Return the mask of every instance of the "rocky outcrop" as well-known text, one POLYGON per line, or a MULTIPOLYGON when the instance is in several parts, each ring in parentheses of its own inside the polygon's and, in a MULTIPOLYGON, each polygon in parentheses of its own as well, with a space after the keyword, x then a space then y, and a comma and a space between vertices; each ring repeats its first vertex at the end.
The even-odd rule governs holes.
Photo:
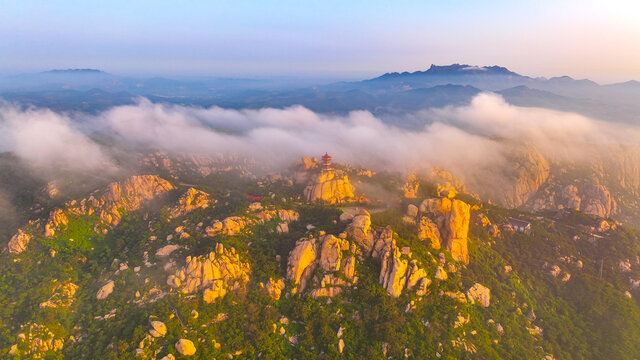
POLYGON ((353 187, 349 181, 347 175, 337 170, 332 170, 328 171, 322 171, 312 178, 310 183, 304 190, 304 195, 308 202, 317 202, 325 204, 337 204, 351 199, 355 197, 353 187))
POLYGON ((212 202, 210 196, 210 195, 204 192, 193 188, 189 188, 178 200, 178 203, 170 209, 170 214, 172 218, 175 218, 183 216, 193 211, 193 210, 205 208, 210 207, 212 202))
POLYGON ((115 286, 115 284, 113 280, 111 280, 108 282, 100 288, 96 295, 97 300, 102 300, 107 298, 113 291, 115 286))
MULTIPOLYGON (((365 256, 371 256, 379 260, 382 266, 379 278, 380 282, 390 295, 398 297, 404 289, 413 290, 420 296, 426 294, 427 288, 431 281, 427 277, 426 271, 420 268, 416 260, 410 259, 410 250, 408 255, 403 255, 401 250, 397 247, 394 239, 392 229, 388 227, 373 229, 371 227, 370 215, 366 210, 362 210, 358 215, 354 217, 352 223, 347 226, 346 233, 348 238, 353 240, 361 250, 361 254, 365 256)), ((410 212, 414 213, 413 208, 410 212)))
MULTIPOLYGON (((294 285, 298 285, 307 278, 302 276, 305 274, 308 275, 315 269, 317 253, 315 239, 302 239, 296 243, 295 248, 290 252, 288 261, 287 274, 287 278, 293 281, 294 285)), ((302 289, 304 289, 304 282, 302 285, 302 289)))
MULTIPOLYGON (((111 228, 118 224, 124 212, 138 210, 144 202, 175 188, 170 183, 156 176, 148 175, 142 176, 133 176, 121 182, 115 182, 108 185, 106 189, 95 192, 87 198, 67 202, 64 207, 52 211, 44 227, 44 236, 49 237, 55 236, 57 232, 65 228, 71 216, 82 216, 97 215, 98 220, 94 228, 95 231, 105 233, 111 228)), ((33 234, 26 235, 27 231, 19 230, 9 243, 9 250, 13 253, 19 253, 25 250, 29 241, 33 238, 33 234)))
POLYGON ((221 221, 216 221, 210 226, 205 229, 207 236, 213 237, 220 234, 229 235, 237 235, 241 233, 245 226, 246 220, 238 216, 232 216, 228 217, 221 221))
POLYGON ((196 349, 194 344, 191 340, 185 339, 180 339, 176 342, 175 347, 179 354, 185 356, 191 356, 195 354, 196 353, 196 349))
POLYGON ((31 234, 25 232, 20 228, 15 235, 13 235, 8 244, 8 251, 14 254, 20 253, 26 250, 28 244, 31 240, 33 238, 31 234))
POLYGON ((50 213, 49 219, 45 226, 45 234, 44 232, 45 237, 50 237, 54 236, 56 230, 63 226, 66 226, 68 223, 68 219, 62 209, 56 209, 50 213))
POLYGON ((552 176, 547 183, 542 187, 537 195, 526 205, 534 210, 553 209, 570 209, 601 217, 610 217, 618 214, 618 204, 606 186, 602 185, 600 178, 603 175, 596 175, 595 173, 590 176, 575 179, 572 184, 565 185, 552 176))
POLYGON ((260 282, 260 286, 266 294, 275 300, 279 300, 281 296, 282 290, 284 289, 285 285, 284 281, 281 279, 276 280, 272 278, 268 278, 270 279, 265 283, 260 282))
POLYGON ((338 238, 332 235, 323 235, 318 238, 304 238, 298 241, 294 249, 290 252, 287 269, 287 278, 294 283, 293 293, 301 292, 306 288, 311 274, 318 268, 322 274, 322 279, 314 279, 310 293, 312 297, 334 296, 342 292, 343 287, 350 286, 357 281, 355 274, 355 259, 353 255, 356 251, 356 246, 345 239, 338 238), (342 278, 338 274, 342 275, 347 281, 342 278))
POLYGON ((417 296, 424 296, 427 292, 427 288, 431 281, 428 279, 426 271, 419 267, 415 259, 410 260, 402 257, 400 251, 396 246, 395 241, 386 249, 381 258, 382 267, 380 272, 379 281, 390 296, 399 297, 404 289, 411 290, 415 287, 417 296))
POLYGON ((315 157, 311 158, 306 156, 303 156, 299 162, 299 164, 302 169, 307 170, 314 169, 318 167, 318 159, 315 157))
POLYGON ((195 257, 187 256, 185 266, 178 270, 167 278, 167 284, 174 288, 179 289, 182 293, 187 294, 203 291, 203 298, 205 302, 210 303, 214 302, 225 295, 230 291, 234 291, 244 287, 249 282, 250 268, 248 263, 241 260, 239 255, 234 248, 225 248, 222 244, 217 243, 215 252, 212 252, 207 255, 195 257))
POLYGON ((354 240, 359 247, 368 255, 372 251, 374 243, 373 234, 371 231, 371 225, 370 214, 364 209, 357 215, 352 218, 352 222, 347 227, 346 232, 349 237, 354 240))
POLYGON ((17 337, 18 343, 10 347, 9 355, 16 357, 20 357, 33 359, 44 358, 48 353, 61 351, 64 345, 64 339, 56 336, 47 326, 34 323, 30 323, 20 326, 20 332, 17 337))
POLYGON ((417 197, 420 184, 420 181, 418 177, 415 172, 411 172, 408 176, 405 183, 402 187, 401 191, 402 190, 405 198, 415 198, 417 197))
POLYGON ((154 337, 158 338, 159 337, 163 337, 166 335, 167 331, 167 327, 166 327, 165 323, 164 323, 160 321, 150 321, 151 330, 150 328, 149 333, 149 334, 154 337))
POLYGON ((467 293, 467 297, 471 303, 479 303, 481 306, 486 307, 490 306, 490 289, 476 282, 472 287, 468 289, 467 293))
POLYGON ((56 280, 54 287, 53 285, 52 294, 48 300, 39 304, 39 308, 64 308, 68 307, 72 304, 75 299, 75 294, 78 288, 78 286, 70 282, 59 284, 56 280))
POLYGON ((427 199, 422 202, 420 206, 420 211, 425 214, 429 214, 435 218, 435 223, 438 229, 445 247, 452 255, 454 259, 465 263, 469 263, 468 250, 468 236, 470 217, 470 206, 461 200, 445 198, 437 198, 427 199))

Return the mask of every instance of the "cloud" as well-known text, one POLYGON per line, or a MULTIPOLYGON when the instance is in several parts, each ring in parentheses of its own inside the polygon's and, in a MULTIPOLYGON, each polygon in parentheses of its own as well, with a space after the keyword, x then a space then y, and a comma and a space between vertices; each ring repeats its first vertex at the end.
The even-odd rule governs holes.
POLYGON ((36 167, 47 168, 53 168, 60 167, 72 170, 106 170, 113 166, 99 145, 94 142, 84 133, 76 129, 70 118, 46 109, 23 109, 5 104, 0 107, 0 140, 3 151, 12 151, 27 163, 36 167))
POLYGON ((0 133, 12 150, 25 161, 38 165, 66 166, 77 169, 98 170, 111 163, 106 150, 86 136, 86 129, 80 130, 76 124, 99 124, 101 131, 107 131, 125 145, 174 152, 218 155, 235 154, 253 158, 267 167, 275 169, 288 165, 303 155, 316 156, 329 152, 338 161, 377 170, 427 170, 436 166, 449 170, 477 189, 509 183, 508 172, 514 169, 512 164, 514 149, 533 146, 551 161, 589 161, 595 156, 602 157, 617 148, 638 144, 640 133, 637 127, 603 122, 575 114, 538 108, 526 108, 509 105, 499 95, 484 93, 475 97, 469 105, 426 110, 411 115, 411 120, 427 125, 418 130, 409 130, 388 124, 366 111, 355 111, 342 116, 315 113, 301 106, 278 109, 271 108, 234 110, 215 107, 208 108, 152 103, 144 99, 133 105, 114 107, 97 115, 76 114, 70 117, 47 110, 22 110, 6 105, 0 107, 0 133))
POLYGON ((171 151, 209 153, 236 153, 252 157, 269 165, 280 166, 291 162, 304 155, 319 155, 327 151, 340 161, 372 168, 400 170, 416 166, 470 164, 481 165, 494 162, 500 157, 500 147, 493 141, 482 136, 466 132, 454 126, 440 122, 434 122, 420 131, 410 131, 386 124, 367 111, 355 111, 345 116, 320 115, 300 106, 282 109, 232 110, 217 108, 198 108, 173 105, 155 104, 145 100, 135 105, 117 107, 101 114, 99 122, 108 123, 116 135, 127 142, 171 151), (492 151, 495 156, 491 158, 481 155, 492 151))

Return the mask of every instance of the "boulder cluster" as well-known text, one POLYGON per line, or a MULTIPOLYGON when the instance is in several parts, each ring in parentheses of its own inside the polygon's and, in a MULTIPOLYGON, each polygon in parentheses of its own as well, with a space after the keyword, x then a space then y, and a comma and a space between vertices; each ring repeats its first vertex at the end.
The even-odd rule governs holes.
POLYGON ((280 233, 287 233, 289 229, 288 225, 292 222, 299 220, 299 214, 296 210, 284 209, 275 210, 263 208, 259 202, 255 202, 249 205, 247 216, 234 216, 228 217, 222 220, 216 220, 209 226, 205 230, 207 236, 212 237, 220 234, 229 235, 238 235, 244 230, 247 225, 256 224, 262 224, 269 221, 278 220, 277 231, 280 233))
POLYGON ((47 353, 61 350, 64 345, 64 339, 56 337, 56 336, 47 326, 35 323, 28 323, 21 326, 21 331, 17 337, 18 342, 10 347, 9 355, 16 357, 22 356, 25 358, 44 358, 47 353))
POLYGON ((398 297, 404 289, 415 291, 420 296, 427 294, 427 288, 431 282, 425 270, 419 266, 418 261, 411 258, 411 253, 409 249, 399 249, 393 237, 393 230, 389 227, 372 229, 370 216, 366 209, 362 211, 352 219, 345 232, 338 237, 321 233, 319 238, 310 237, 299 240, 289 256, 287 272, 287 278, 294 283, 293 293, 300 292, 308 287, 312 288, 309 292, 312 297, 320 297, 325 296, 332 297, 341 293, 345 287, 351 286, 357 282, 355 274, 356 262, 358 258, 367 257, 372 257, 380 261, 381 267, 379 281, 391 296, 398 297), (317 274, 312 278, 313 286, 308 286, 309 279, 313 273, 317 274))

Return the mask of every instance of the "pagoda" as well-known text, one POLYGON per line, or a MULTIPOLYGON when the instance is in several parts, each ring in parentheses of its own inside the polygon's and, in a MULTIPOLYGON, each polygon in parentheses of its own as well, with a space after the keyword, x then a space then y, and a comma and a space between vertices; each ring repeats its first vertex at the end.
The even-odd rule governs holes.
POLYGON ((332 165, 331 160, 332 160, 331 156, 327 153, 325 153, 322 157, 322 170, 324 171, 328 171, 332 170, 332 165))

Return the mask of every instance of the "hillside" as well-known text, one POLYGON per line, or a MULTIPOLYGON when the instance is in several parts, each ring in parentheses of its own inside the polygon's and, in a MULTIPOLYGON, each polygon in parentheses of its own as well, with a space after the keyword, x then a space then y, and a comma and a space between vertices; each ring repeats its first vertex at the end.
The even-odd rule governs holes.
POLYGON ((459 183, 443 181, 444 173, 439 178, 414 176, 409 183, 399 173, 375 173, 343 164, 335 165, 336 176, 324 176, 315 160, 307 159, 276 174, 255 176, 248 165, 170 158, 145 154, 134 173, 74 194, 64 191, 24 213, 29 222, 17 222, 0 257, 0 355, 12 358, 160 359, 201 358, 272 359, 482 358, 487 359, 633 359, 640 356, 640 315, 638 282, 640 278, 638 232, 630 227, 573 209, 535 211, 505 208, 464 192, 459 183), (392 198, 376 199, 370 189, 385 188, 392 198), (513 218, 531 225, 526 232, 515 231, 513 218))

